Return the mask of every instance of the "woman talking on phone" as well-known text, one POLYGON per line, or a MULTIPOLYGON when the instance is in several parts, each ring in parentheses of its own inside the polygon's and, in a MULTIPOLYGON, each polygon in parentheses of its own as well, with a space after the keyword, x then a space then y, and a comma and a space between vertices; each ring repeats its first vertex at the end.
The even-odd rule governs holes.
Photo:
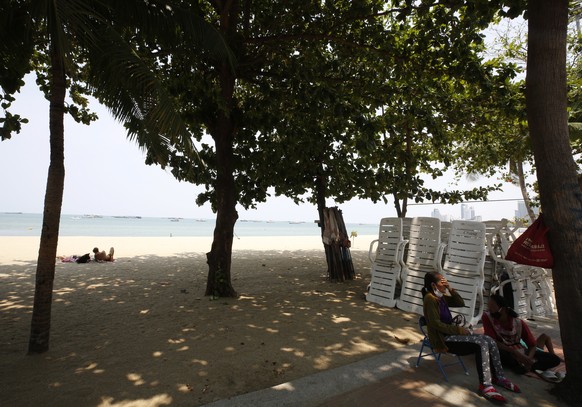
POLYGON ((465 305, 461 296, 451 287, 446 279, 439 272, 427 272, 424 277, 424 286, 422 290, 424 315, 427 322, 427 330, 430 343, 436 352, 448 352, 459 355, 475 354, 476 367, 480 382, 479 393, 488 400, 499 402, 506 402, 505 397, 498 392, 492 384, 495 384, 514 392, 520 393, 519 387, 512 383, 509 379, 505 378, 499 352, 496 343, 490 336, 472 334, 467 328, 453 324, 453 319, 449 307, 461 307, 465 305))

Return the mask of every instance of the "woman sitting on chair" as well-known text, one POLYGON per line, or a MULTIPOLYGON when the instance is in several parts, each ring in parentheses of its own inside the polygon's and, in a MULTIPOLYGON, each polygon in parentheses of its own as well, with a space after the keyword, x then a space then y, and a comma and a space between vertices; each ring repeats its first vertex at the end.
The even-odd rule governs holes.
POLYGON ((494 340, 489 336, 472 334, 466 327, 455 325, 449 307, 461 307, 465 305, 461 296, 454 289, 450 287, 448 281, 440 274, 436 272, 427 272, 424 278, 424 286, 422 290, 424 315, 427 322, 427 328, 429 340, 436 352, 448 352, 459 355, 475 354, 476 366, 480 382, 479 391, 482 396, 491 401, 506 402, 505 397, 496 391, 492 384, 496 384, 514 392, 520 392, 519 387, 512 383, 509 379, 505 378, 498 348, 494 340))

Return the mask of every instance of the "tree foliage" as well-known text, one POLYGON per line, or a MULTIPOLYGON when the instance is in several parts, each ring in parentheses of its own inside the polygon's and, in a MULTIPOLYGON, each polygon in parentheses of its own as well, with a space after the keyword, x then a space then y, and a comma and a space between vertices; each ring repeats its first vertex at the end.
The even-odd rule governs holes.
POLYGON ((491 115, 476 107, 483 102, 490 103, 513 72, 510 66, 483 64, 478 53, 483 41, 480 32, 498 13, 515 13, 523 2, 449 2, 367 1, 305 2, 296 0, 278 4, 265 1, 235 1, 197 3, 205 20, 221 32, 238 61, 235 71, 202 55, 193 55, 179 47, 170 55, 161 56, 155 61, 189 123, 189 130, 198 140, 200 161, 177 149, 169 149, 167 160, 177 178, 205 186, 207 190, 196 199, 198 203, 210 202, 217 214, 214 243, 208 255, 210 267, 206 293, 210 295, 236 295, 229 278, 233 228, 237 218, 236 203, 251 207, 267 198, 269 189, 299 201, 305 197, 321 205, 328 197, 340 202, 357 196, 380 200, 392 196, 399 200, 450 202, 485 196, 488 189, 469 191, 436 191, 424 186, 422 173, 437 178, 448 165, 459 142, 491 125, 491 115), (203 135, 209 133, 212 143, 203 135))
MULTIPOLYGON (((479 31, 494 14, 490 11, 475 22, 475 16, 482 10, 473 6, 458 8, 429 4, 416 8, 396 3, 393 9, 386 9, 384 2, 314 4, 307 8, 289 3, 288 7, 278 8, 255 2, 251 10, 244 2, 239 30, 231 47, 236 50, 239 62, 232 117, 236 120, 237 132, 234 154, 238 202, 247 208, 265 199, 267 187, 274 184, 277 193, 298 199, 313 188, 314 177, 324 174, 329 186, 328 196, 341 201, 357 196, 379 200, 391 195, 408 196, 416 200, 451 201, 483 195, 483 190, 467 194, 457 191, 441 193, 423 187, 420 172, 437 178, 449 164, 456 140, 465 140, 471 132, 483 133, 484 126, 491 128, 491 116, 476 108, 482 101, 498 99, 499 84, 504 84, 513 73, 512 66, 483 65, 478 55, 483 40, 479 31), (272 161, 281 159, 281 165, 273 170, 272 161)), ((191 131, 201 139, 214 112, 221 108, 220 89, 213 66, 201 60, 193 61, 186 55, 174 55, 167 74, 176 77, 174 86, 191 123, 191 131)), ((208 191, 199 197, 198 203, 214 200, 214 146, 205 143, 200 147, 206 168, 184 156, 173 158, 174 173, 179 178, 206 185, 208 191)), ((217 21, 211 12, 206 19, 217 21)))

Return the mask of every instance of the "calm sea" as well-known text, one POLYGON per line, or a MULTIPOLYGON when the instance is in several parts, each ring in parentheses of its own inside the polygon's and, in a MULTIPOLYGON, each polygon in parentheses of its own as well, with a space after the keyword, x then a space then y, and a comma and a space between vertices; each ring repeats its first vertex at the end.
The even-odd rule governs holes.
MULTIPOLYGON (((88 215, 61 215, 59 236, 117 236, 140 237, 179 236, 212 236, 215 225, 215 219, 160 218, 150 217, 123 217, 88 215)), ((245 236, 320 236, 320 230, 315 222, 252 221, 238 220, 235 226, 235 234, 240 237, 245 236)), ((41 236, 42 214, 12 213, 0 213, 0 236, 41 236)), ((359 235, 376 235, 378 231, 378 225, 364 224, 346 224, 348 235, 355 231, 359 235)))

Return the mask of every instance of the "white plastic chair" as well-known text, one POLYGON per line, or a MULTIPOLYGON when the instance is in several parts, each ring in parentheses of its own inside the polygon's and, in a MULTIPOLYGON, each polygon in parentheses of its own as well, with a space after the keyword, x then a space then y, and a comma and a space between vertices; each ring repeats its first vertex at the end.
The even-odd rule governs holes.
POLYGON ((452 229, 452 222, 445 221, 441 221, 441 242, 445 244, 447 244, 450 233, 452 229))
POLYGON ((366 300, 373 302, 393 308, 396 304, 396 295, 398 286, 401 280, 401 273, 403 266, 403 252, 406 242, 402 237, 402 218, 383 218, 380 223, 379 230, 379 238, 371 242, 368 255, 371 265, 371 281, 366 300))
POLYGON ((511 226, 506 218, 499 221, 489 221, 485 223, 491 226, 496 226, 496 231, 488 233, 488 253, 495 263, 495 274, 498 281, 497 285, 493 290, 503 296, 509 294, 509 290, 504 288, 511 287, 513 307, 521 318, 530 318, 536 316, 549 316, 553 314, 555 309, 555 303, 550 275, 550 271, 540 267, 519 264, 504 258, 511 244, 515 241, 520 224, 511 226))
MULTIPOLYGON (((402 218, 402 230, 403 240, 409 242, 410 238, 410 231, 412 220, 412 218, 407 217, 409 218, 402 218)), ((405 263, 407 258, 408 250, 408 245, 405 245, 404 248, 403 256, 402 257, 403 263, 405 263)))
POLYGON ((416 217, 412 219, 410 229, 410 237, 408 245, 408 253, 402 273, 402 290, 396 305, 399 309, 423 315, 423 302, 421 290, 424 285, 424 276, 426 272, 433 271, 442 272, 442 268, 441 259, 439 255, 442 251, 440 220, 436 218, 426 217, 416 217))
POLYGON ((484 299, 483 295, 484 285, 484 267, 486 252, 486 227, 482 222, 458 220, 452 222, 452 226, 448 240, 443 268, 443 274, 463 299, 466 307, 458 308, 452 308, 450 312, 463 315, 467 324, 474 326, 479 322, 484 309, 484 299))
POLYGON ((437 254, 438 258, 442 259, 441 261, 444 265, 444 255, 448 242, 448 241, 452 226, 452 222, 445 221, 441 221, 441 243, 440 252, 437 254))

